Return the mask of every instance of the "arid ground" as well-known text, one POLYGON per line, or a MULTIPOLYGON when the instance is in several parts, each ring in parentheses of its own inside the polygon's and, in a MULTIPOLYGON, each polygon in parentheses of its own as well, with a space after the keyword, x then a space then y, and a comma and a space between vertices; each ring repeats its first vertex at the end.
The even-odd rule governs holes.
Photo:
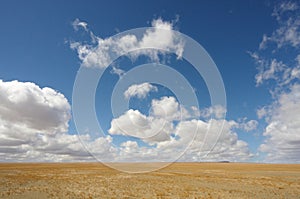
MULTIPOLYGON (((150 173, 132 174, 120 172, 109 168, 99 163, 44 163, 40 164, 30 163, 27 164, 23 163, 12 164, 2 163, 0 166, 0 198, 90 198, 257 198, 300 198, 300 165, 276 164, 256 164, 234 163, 175 163, 163 169, 150 173)), ((146 166, 142 164, 137 166, 146 166)))

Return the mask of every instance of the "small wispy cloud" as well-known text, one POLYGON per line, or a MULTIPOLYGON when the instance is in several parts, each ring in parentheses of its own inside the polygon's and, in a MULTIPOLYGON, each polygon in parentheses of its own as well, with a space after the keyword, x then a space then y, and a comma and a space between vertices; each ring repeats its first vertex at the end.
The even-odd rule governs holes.
POLYGON ((86 22, 80 21, 77 17, 72 23, 72 25, 74 29, 74 30, 78 31, 80 27, 81 28, 82 28, 86 31, 88 31, 87 24, 86 22))
POLYGON ((121 69, 116 66, 112 66, 112 68, 111 73, 114 74, 118 75, 120 79, 121 77, 122 79, 123 74, 124 76, 126 72, 125 71, 121 69))
POLYGON ((293 47, 297 48, 298 45, 299 47, 300 41, 300 35, 299 31, 300 25, 300 12, 299 5, 295 2, 283 2, 275 7, 272 14, 276 19, 279 26, 271 35, 264 35, 262 41, 259 46, 261 50, 266 48, 270 43, 275 43, 279 49, 287 45, 293 47))

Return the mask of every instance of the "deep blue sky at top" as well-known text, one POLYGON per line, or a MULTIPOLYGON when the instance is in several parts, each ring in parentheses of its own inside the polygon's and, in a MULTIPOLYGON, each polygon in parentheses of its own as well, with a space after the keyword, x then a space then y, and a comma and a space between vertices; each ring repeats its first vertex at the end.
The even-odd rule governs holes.
POLYGON ((152 19, 160 17, 169 21, 173 20, 179 15, 179 21, 176 25, 179 31, 193 38, 205 48, 217 65, 223 78, 227 94, 228 110, 228 119, 234 119, 245 117, 256 119, 255 113, 257 108, 270 102, 270 97, 266 88, 262 87, 255 87, 254 77, 256 70, 253 62, 247 52, 256 50, 264 33, 271 33, 274 28, 275 21, 271 16, 273 6, 267 1, 132 1, 14 1, 4 1, 0 2, 0 21, 1 27, 0 36, 0 78, 5 81, 14 80, 34 82, 41 87, 49 86, 63 93, 71 104, 72 89, 77 70, 79 69, 80 63, 75 52, 70 49, 67 41, 72 41, 85 36, 80 32, 74 32, 71 23, 77 18, 88 23, 90 29, 98 36, 104 38, 115 34, 119 31, 123 31, 134 28, 149 26, 152 19))

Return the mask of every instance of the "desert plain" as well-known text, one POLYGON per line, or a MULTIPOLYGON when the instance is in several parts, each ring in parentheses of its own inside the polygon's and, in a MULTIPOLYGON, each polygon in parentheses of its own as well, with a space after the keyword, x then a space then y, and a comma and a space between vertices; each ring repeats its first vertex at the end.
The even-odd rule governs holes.
MULTIPOLYGON (((18 198, 22 199, 31 198, 117 198, 208 198, 300 198, 300 164, 265 164, 243 163, 174 163, 162 169, 148 173, 125 173, 110 168, 100 163, 0 163, 0 198, 18 198)), ((128 164, 125 166, 130 167, 135 166, 144 167, 148 164, 128 164)))

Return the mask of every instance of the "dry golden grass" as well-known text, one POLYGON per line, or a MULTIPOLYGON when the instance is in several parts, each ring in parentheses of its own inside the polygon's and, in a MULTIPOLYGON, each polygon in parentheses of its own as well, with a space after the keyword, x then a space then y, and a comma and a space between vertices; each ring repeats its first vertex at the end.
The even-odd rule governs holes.
MULTIPOLYGON (((217 163, 176 163, 158 171, 149 173, 135 174, 122 173, 104 166, 99 163, 78 163, 60 164, 56 163, 48 164, 20 164, 8 164, 0 164, 0 197, 3 198, 98 198, 257 198, 300 198, 300 165, 268 164, 217 163)), ((137 166, 146 166, 142 164, 137 166)), ((134 166, 129 164, 128 167, 134 166)))

